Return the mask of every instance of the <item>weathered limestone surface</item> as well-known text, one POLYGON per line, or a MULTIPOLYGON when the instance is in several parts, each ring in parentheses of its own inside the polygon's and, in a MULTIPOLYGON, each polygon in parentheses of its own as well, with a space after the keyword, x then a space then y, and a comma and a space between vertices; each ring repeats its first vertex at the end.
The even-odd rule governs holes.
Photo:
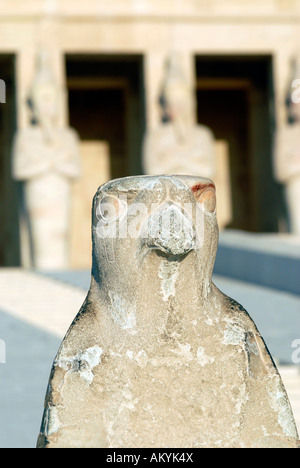
POLYGON ((243 307, 217 289, 211 279, 218 241, 218 231, 215 209, 215 188, 211 180, 182 176, 140 177, 115 180, 100 187, 94 199, 93 212, 93 262, 91 287, 84 304, 65 337, 54 361, 46 397, 44 414, 37 446, 41 448, 144 447, 247 447, 282 447, 297 448, 298 436, 290 405, 280 376, 257 328, 243 307), (168 228, 165 219, 172 220, 168 228))

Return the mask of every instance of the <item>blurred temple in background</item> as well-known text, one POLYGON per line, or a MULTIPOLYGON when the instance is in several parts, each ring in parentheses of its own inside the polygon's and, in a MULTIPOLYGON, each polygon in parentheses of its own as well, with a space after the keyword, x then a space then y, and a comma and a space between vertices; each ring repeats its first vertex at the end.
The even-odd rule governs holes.
MULTIPOLYGON (((90 215, 92 198, 99 185, 110 179, 146 173, 160 172, 164 168, 160 159, 155 170, 155 155, 150 144, 147 167, 143 162, 144 143, 147 136, 154 138, 157 127, 168 133, 170 129, 167 101, 172 94, 178 112, 183 111, 175 126, 178 135, 188 126, 204 130, 209 137, 201 150, 211 167, 205 167, 216 183, 224 206, 218 210, 224 215, 220 224, 224 229, 254 233, 287 234, 298 233, 299 221, 300 133, 299 126, 300 104, 290 102, 297 78, 293 64, 300 51, 300 0, 134 0, 86 1, 54 0, 1 0, 0 5, 0 78, 6 85, 6 98, 0 105, 0 266, 30 266, 24 247, 21 215, 24 198, 24 185, 13 177, 13 144, 15 136, 38 123, 32 121, 32 109, 28 104, 28 97, 35 71, 36 59, 40 50, 46 50, 51 60, 54 80, 61 92, 60 103, 57 107, 56 126, 62 130, 72 128, 77 139, 80 168, 71 176, 81 176, 70 185, 70 210, 67 227, 70 233, 68 242, 70 269, 88 269, 91 263, 90 215), (174 66, 172 72, 184 78, 184 86, 162 93, 166 61, 174 51, 180 56, 180 70, 174 66), (191 99, 185 110, 181 103, 185 85, 191 99), (292 132, 295 143, 291 151, 290 137, 279 137, 292 132), (292 160, 291 173, 286 177, 288 159, 292 160), (295 118, 290 123, 291 107, 295 118), (287 91, 290 106, 287 110, 287 91)), ((180 169, 192 174, 200 163, 182 157, 180 169)), ((172 171, 172 153, 164 172, 172 171)))

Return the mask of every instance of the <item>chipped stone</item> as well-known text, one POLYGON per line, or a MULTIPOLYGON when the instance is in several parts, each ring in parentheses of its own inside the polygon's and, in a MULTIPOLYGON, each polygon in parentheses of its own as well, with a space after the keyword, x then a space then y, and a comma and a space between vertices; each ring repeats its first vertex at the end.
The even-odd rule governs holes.
POLYGON ((205 366, 214 362, 216 358, 208 356, 205 352, 205 350, 203 347, 199 347, 197 351, 197 361, 201 366, 205 366))
POLYGON ((82 379, 89 385, 92 383, 94 375, 93 374, 93 368, 99 364, 100 360, 103 350, 96 346, 89 348, 82 352, 79 352, 76 356, 72 357, 62 357, 55 361, 55 366, 59 367, 66 371, 69 373, 77 372, 82 379))

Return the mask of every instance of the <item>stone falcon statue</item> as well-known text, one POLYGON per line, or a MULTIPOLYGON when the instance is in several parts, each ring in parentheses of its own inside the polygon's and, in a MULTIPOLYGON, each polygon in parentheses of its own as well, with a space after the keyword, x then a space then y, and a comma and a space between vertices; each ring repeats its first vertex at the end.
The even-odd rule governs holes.
POLYGON ((138 176, 111 181, 99 188, 93 203, 93 261, 91 286, 86 299, 63 341, 53 364, 46 397, 44 414, 37 446, 41 448, 237 448, 299 448, 298 436, 291 408, 280 376, 261 336, 252 320, 242 306, 219 291, 212 281, 212 274, 218 242, 218 228, 216 220, 215 186, 211 180, 186 176, 138 176))

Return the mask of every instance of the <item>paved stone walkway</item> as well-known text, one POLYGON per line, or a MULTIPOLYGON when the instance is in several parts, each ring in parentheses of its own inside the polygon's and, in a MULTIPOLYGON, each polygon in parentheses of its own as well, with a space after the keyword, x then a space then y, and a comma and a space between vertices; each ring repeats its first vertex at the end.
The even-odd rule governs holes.
MULTIPOLYGON (((34 448, 42 416, 44 398, 52 362, 63 337, 85 298, 89 286, 90 276, 89 272, 75 272, 46 275, 14 269, 0 269, 0 448, 34 448)), ((247 309, 256 322, 268 345, 279 364, 279 369, 287 389, 298 426, 300 431, 300 378, 299 367, 291 364, 291 339, 300 338, 300 297, 280 293, 222 278, 215 278, 216 284, 225 292, 241 302, 247 309)))

